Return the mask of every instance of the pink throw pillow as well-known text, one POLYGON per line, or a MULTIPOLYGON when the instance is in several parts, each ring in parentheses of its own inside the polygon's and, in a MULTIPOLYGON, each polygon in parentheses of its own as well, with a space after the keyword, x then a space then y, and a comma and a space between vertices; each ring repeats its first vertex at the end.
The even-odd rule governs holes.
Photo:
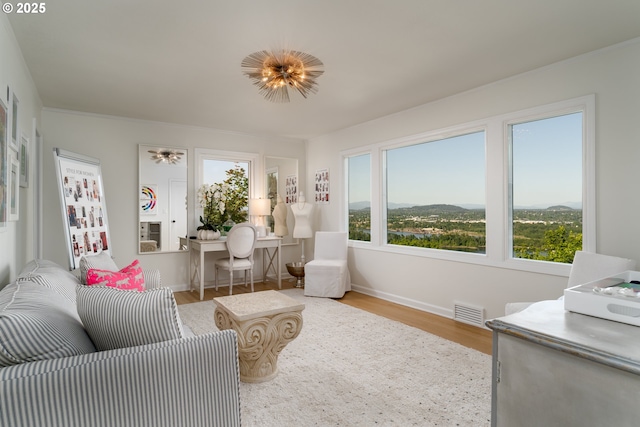
POLYGON ((112 271, 96 269, 89 269, 87 273, 87 285, 99 285, 126 290, 131 290, 144 291, 145 289, 144 276, 138 260, 134 260, 131 264, 118 271, 112 271))

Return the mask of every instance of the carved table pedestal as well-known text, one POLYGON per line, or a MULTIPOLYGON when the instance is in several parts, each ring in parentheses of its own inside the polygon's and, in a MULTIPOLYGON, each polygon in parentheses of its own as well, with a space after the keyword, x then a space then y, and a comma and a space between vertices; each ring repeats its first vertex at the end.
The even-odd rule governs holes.
POLYGON ((238 336, 240 379, 244 382, 261 382, 273 379, 278 374, 277 360, 280 353, 288 343, 297 337, 301 330, 303 321, 301 312, 305 308, 304 304, 279 292, 270 290, 259 292, 220 297, 212 299, 216 305, 214 317, 216 326, 221 330, 232 329, 236 331, 238 336))

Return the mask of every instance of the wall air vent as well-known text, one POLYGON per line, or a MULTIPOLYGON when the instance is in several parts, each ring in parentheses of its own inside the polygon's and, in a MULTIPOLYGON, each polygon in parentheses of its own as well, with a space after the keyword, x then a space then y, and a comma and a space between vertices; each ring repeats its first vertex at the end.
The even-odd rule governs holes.
POLYGON ((484 327, 484 308, 475 306, 472 306, 458 302, 454 302, 454 320, 469 324, 480 327, 484 327))

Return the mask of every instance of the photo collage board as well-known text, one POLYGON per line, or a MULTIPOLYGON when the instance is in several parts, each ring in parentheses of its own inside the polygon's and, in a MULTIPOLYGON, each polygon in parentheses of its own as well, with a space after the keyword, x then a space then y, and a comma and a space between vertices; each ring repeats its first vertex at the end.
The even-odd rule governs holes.
POLYGON ((78 268, 80 257, 96 255, 103 251, 109 251, 109 237, 106 210, 100 167, 99 163, 89 162, 81 158, 64 157, 64 151, 58 149, 58 158, 56 164, 58 169, 59 185, 64 214, 65 229, 71 269, 78 268))

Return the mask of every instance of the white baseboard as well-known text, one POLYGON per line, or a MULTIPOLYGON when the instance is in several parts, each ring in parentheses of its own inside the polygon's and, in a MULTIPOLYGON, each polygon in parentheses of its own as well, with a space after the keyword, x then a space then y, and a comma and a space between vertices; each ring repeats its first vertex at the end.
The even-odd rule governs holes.
POLYGON ((361 293, 381 299, 426 312, 452 319, 454 314, 452 309, 448 309, 419 301, 387 293, 356 285, 352 283, 352 290, 361 293))

